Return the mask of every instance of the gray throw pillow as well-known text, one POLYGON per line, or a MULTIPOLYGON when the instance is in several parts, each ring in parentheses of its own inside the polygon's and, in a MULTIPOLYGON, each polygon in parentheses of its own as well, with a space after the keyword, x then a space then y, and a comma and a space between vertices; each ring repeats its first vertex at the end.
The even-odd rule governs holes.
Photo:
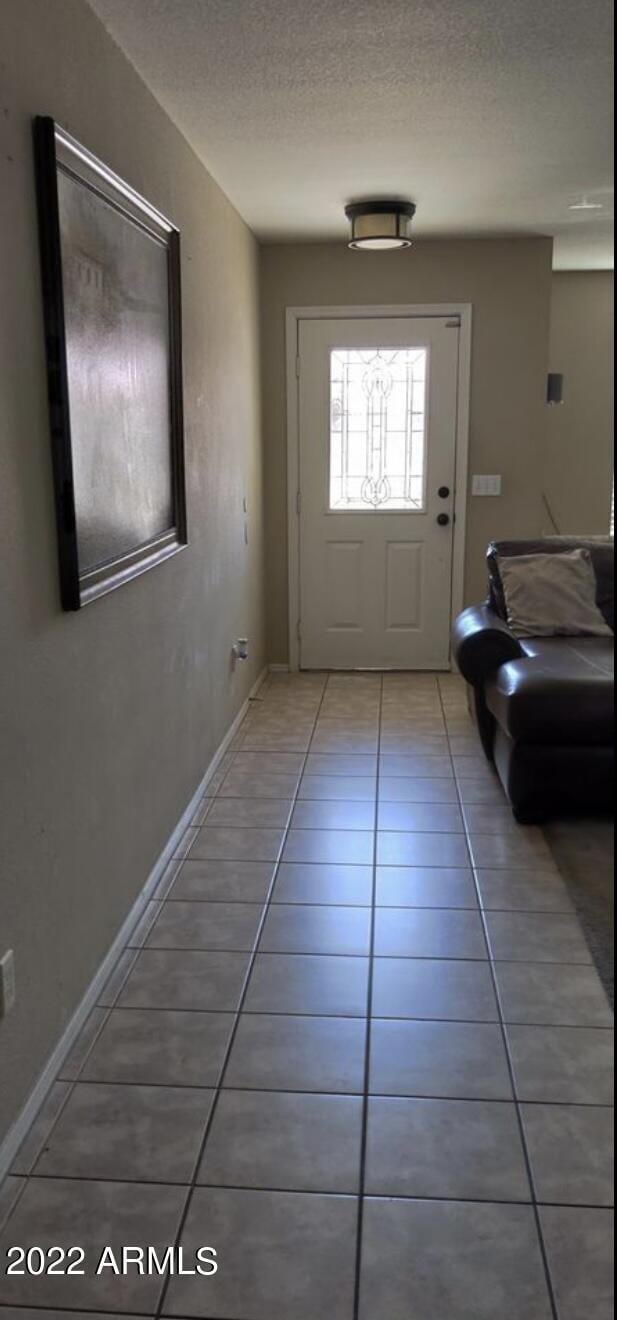
POLYGON ((541 553, 499 558, 499 567, 505 600, 508 625, 518 637, 565 635, 613 636, 596 603, 596 578, 589 551, 585 549, 576 549, 565 553, 541 553))

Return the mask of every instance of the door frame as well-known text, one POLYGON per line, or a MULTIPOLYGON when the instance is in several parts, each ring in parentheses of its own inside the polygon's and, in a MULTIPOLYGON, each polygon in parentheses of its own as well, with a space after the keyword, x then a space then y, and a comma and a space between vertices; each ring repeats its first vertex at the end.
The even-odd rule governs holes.
POLYGON ((472 320, 472 305, 468 303, 446 303, 442 304, 414 304, 286 307, 287 472, 287 487, 289 671, 298 671, 300 666, 300 647, 299 626, 301 617, 300 580, 299 455, 299 327, 302 320, 364 319, 430 317, 440 318, 457 317, 460 321, 456 411, 454 528, 452 544, 451 622, 463 608, 468 476, 472 320))

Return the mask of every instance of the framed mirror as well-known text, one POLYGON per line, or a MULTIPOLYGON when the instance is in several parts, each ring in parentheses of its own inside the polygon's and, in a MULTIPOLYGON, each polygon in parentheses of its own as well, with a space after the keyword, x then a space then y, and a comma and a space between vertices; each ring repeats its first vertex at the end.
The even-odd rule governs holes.
POLYGON ((179 233, 174 225, 50 118, 36 117, 34 131, 48 380, 62 606, 73 611, 163 562, 187 545, 187 532, 183 441, 179 233))

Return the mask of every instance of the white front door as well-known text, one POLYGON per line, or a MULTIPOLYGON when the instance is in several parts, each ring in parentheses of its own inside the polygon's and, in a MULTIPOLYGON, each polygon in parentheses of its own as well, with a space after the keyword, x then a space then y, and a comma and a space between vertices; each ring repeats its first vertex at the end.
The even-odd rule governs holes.
POLYGON ((300 665, 304 668, 448 669, 449 662, 459 319, 435 316, 343 319, 306 319, 299 322, 300 665))

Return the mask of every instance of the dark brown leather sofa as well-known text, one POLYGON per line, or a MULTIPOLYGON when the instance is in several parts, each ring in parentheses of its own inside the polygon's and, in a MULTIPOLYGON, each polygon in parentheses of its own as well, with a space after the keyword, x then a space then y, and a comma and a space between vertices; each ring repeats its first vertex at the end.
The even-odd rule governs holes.
POLYGON ((528 823, 540 821, 552 813, 585 809, 603 810, 613 805, 614 793, 613 721, 614 715, 613 637, 571 636, 516 638, 508 627, 496 557, 589 548, 597 579, 597 604, 610 628, 614 627, 614 555, 612 539, 551 537, 536 541, 503 541, 491 543, 488 550, 489 592, 487 603, 466 609, 456 620, 453 631, 453 653, 461 673, 472 688, 479 733, 488 759, 493 761, 517 820, 528 823))

